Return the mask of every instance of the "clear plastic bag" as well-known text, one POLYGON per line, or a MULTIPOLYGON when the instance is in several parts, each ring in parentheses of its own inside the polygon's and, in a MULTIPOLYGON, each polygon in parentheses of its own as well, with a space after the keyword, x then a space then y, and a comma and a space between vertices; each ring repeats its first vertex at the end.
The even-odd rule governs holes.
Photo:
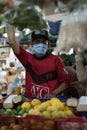
POLYGON ((69 14, 65 15, 62 21, 59 34, 59 37, 57 41, 57 48, 59 52, 62 51, 70 52, 68 51, 72 48, 74 48, 74 49, 79 47, 83 50, 87 48, 87 8, 81 8, 76 11, 71 12, 73 13, 67 13, 69 14))

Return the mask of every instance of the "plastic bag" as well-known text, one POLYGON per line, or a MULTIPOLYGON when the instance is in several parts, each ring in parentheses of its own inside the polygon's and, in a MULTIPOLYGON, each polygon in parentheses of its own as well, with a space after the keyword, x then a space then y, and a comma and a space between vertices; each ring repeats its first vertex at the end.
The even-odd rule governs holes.
POLYGON ((86 11, 87 13, 87 8, 82 8, 84 9, 78 9, 78 10, 71 13, 69 13, 66 15, 64 17, 61 24, 59 35, 59 37, 57 41, 57 48, 59 52, 62 51, 70 52, 68 51, 72 48, 74 48, 74 49, 79 47, 83 50, 87 48, 87 15, 86 11))

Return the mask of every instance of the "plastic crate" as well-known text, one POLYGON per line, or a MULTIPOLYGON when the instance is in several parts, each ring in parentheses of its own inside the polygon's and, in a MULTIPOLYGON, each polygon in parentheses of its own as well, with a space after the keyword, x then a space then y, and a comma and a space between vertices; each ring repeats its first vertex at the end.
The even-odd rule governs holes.
POLYGON ((10 126, 11 123, 18 123, 18 118, 15 116, 3 116, 1 113, 0 115, 0 128, 3 126, 10 126))
POLYGON ((24 117, 20 118, 19 119, 19 123, 28 127, 29 129, 30 130, 57 130, 56 123, 57 122, 53 119, 41 117, 42 116, 29 115, 29 116, 22 118, 24 117))
POLYGON ((20 126, 21 127, 20 130, 24 130, 25 127, 26 129, 27 130, 57 130, 57 128, 56 121, 53 119, 45 118, 38 116, 33 115, 35 116, 28 115, 30 116, 25 117, 21 117, 7 116, 0 116, 0 129, 4 126, 6 126, 8 130, 9 129, 14 130, 12 126, 14 122, 14 124, 20 126))
POLYGON ((79 112, 79 114, 82 118, 83 117, 87 118, 87 111, 83 111, 85 112, 79 112))
POLYGON ((87 120, 85 118, 81 118, 77 117, 78 118, 71 118, 63 119, 59 119, 55 120, 57 121, 57 130, 86 130, 87 128, 87 120))
MULTIPOLYGON (((64 102, 68 99, 66 98, 68 97, 62 96, 61 95, 54 98, 58 98, 60 101, 64 102)), ((39 100, 43 102, 51 99, 52 98, 38 98, 39 100)), ((32 99, 28 99, 31 101, 35 98, 30 98, 32 99)))
POLYGON ((25 128, 28 130, 86 130, 87 128, 87 120, 86 118, 78 117, 72 118, 54 119, 46 118, 39 116, 34 115, 30 115, 26 117, 20 117, 10 116, 6 116, 0 115, 0 130, 2 126, 7 126, 7 128, 13 130, 12 126, 11 124, 15 123, 15 124, 20 126, 22 128, 19 130, 23 130, 25 128))
POLYGON ((67 99, 67 97, 60 95, 61 96, 57 96, 57 97, 60 101, 65 102, 67 99))

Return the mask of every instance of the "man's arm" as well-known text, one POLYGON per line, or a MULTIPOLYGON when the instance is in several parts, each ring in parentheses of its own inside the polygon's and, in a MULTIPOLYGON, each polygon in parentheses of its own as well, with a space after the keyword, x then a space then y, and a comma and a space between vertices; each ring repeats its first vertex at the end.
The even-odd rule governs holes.
POLYGON ((66 88, 67 88, 69 87, 65 84, 67 83, 62 83, 60 86, 51 93, 45 95, 45 98, 50 98, 55 97, 62 93, 66 88))
POLYGON ((15 36, 15 30, 14 26, 10 25, 7 25, 6 29, 7 29, 8 42, 10 47, 11 47, 16 54, 20 54, 20 46, 15 36))

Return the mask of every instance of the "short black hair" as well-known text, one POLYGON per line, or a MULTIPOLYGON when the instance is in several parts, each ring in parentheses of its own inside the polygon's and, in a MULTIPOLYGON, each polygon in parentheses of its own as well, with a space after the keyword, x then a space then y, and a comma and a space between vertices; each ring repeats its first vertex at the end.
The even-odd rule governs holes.
POLYGON ((31 37, 32 42, 33 41, 37 39, 38 38, 42 37, 46 39, 47 40, 49 40, 48 31, 46 30, 36 30, 32 32, 31 37))

